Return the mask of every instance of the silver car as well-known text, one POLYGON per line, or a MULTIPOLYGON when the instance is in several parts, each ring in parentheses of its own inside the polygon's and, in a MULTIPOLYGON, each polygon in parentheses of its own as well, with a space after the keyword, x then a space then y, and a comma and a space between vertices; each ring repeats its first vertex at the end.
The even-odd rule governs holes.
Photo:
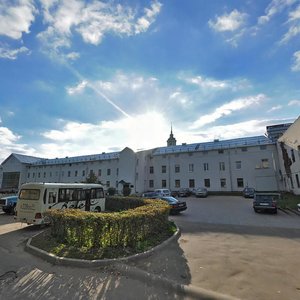
POLYGON ((195 192, 195 196, 198 197, 207 197, 208 193, 207 189, 203 187, 199 187, 201 188, 197 188, 195 192))

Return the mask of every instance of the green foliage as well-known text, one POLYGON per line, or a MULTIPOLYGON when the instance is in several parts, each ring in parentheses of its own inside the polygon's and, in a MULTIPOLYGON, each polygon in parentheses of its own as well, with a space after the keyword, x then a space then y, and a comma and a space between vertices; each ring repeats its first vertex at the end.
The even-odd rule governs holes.
POLYGON ((296 195, 289 193, 282 193, 282 195, 281 199, 276 202, 278 202, 278 206, 284 209, 287 208, 293 209, 297 209, 297 204, 300 203, 300 195, 296 195))
POLYGON ((130 195, 131 191, 131 188, 129 186, 125 185, 123 188, 123 192, 122 190, 123 196, 125 196, 126 197, 130 195))
POLYGON ((169 207, 166 202, 159 200, 150 200, 134 197, 108 197, 106 201, 106 209, 112 212, 96 213, 83 211, 74 209, 66 210, 49 210, 47 214, 51 220, 51 235, 59 242, 76 248, 97 249, 101 248, 105 253, 105 249, 121 247, 131 247, 136 249, 143 248, 147 245, 146 241, 159 234, 168 231, 170 226, 168 219, 169 211, 169 207))
POLYGON ((109 196, 112 196, 116 194, 116 188, 112 187, 109 187, 107 191, 109 196))
POLYGON ((84 183, 98 183, 98 179, 94 172, 92 170, 89 175, 90 176, 87 176, 85 181, 82 182, 84 183))

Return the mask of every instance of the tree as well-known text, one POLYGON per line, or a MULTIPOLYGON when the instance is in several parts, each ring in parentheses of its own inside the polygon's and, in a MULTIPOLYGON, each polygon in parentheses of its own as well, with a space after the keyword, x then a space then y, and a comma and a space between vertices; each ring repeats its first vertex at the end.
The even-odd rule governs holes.
POLYGON ((98 183, 98 179, 94 172, 92 170, 89 175, 90 176, 87 176, 85 181, 82 182, 84 183, 98 183))

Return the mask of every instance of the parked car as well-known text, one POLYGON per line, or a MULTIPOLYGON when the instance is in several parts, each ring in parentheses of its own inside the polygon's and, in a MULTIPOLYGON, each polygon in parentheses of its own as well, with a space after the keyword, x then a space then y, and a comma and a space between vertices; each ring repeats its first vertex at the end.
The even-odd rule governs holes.
POLYGON ((171 196, 164 196, 166 197, 162 197, 158 198, 160 199, 167 202, 170 206, 170 213, 173 214, 177 214, 187 209, 187 206, 185 201, 181 201, 171 196))
POLYGON ((277 200, 281 199, 280 198, 280 194, 278 193, 255 193, 254 196, 253 204, 253 208, 255 212, 262 212, 268 211, 272 212, 276 214, 277 212, 277 200))
POLYGON ((245 187, 247 188, 244 188, 243 192, 243 196, 246 198, 253 198, 255 193, 255 189, 250 187, 245 187))
POLYGON ((207 197, 208 193, 208 190, 206 188, 202 187, 198 188, 197 188, 195 192, 195 196, 198 197, 207 197))
POLYGON ((159 198, 159 193, 155 192, 146 192, 142 194, 142 197, 150 199, 154 199, 159 198))
POLYGON ((156 189, 153 191, 159 194, 159 196, 171 196, 171 191, 168 189, 156 189))
POLYGON ((7 197, 2 197, 0 200, 0 207, 4 212, 9 214, 13 214, 15 213, 15 209, 18 198, 18 196, 5 196, 7 197))
POLYGON ((191 195, 191 191, 187 188, 181 188, 178 192, 178 196, 181 197, 187 197, 191 195))

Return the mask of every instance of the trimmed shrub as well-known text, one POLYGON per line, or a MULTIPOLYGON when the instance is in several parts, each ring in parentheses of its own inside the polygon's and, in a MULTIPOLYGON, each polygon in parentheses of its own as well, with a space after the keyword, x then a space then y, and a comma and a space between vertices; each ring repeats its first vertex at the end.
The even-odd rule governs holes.
POLYGON ((169 224, 168 218, 169 212, 169 206, 163 201, 138 198, 122 197, 108 197, 106 201, 106 208, 113 212, 94 213, 74 209, 62 210, 49 210, 47 213, 52 223, 51 230, 51 234, 58 242, 70 245, 74 247, 90 249, 96 248, 100 248, 104 249, 112 247, 129 247, 136 248, 140 243, 153 236, 159 235, 159 233, 169 229, 169 224))

